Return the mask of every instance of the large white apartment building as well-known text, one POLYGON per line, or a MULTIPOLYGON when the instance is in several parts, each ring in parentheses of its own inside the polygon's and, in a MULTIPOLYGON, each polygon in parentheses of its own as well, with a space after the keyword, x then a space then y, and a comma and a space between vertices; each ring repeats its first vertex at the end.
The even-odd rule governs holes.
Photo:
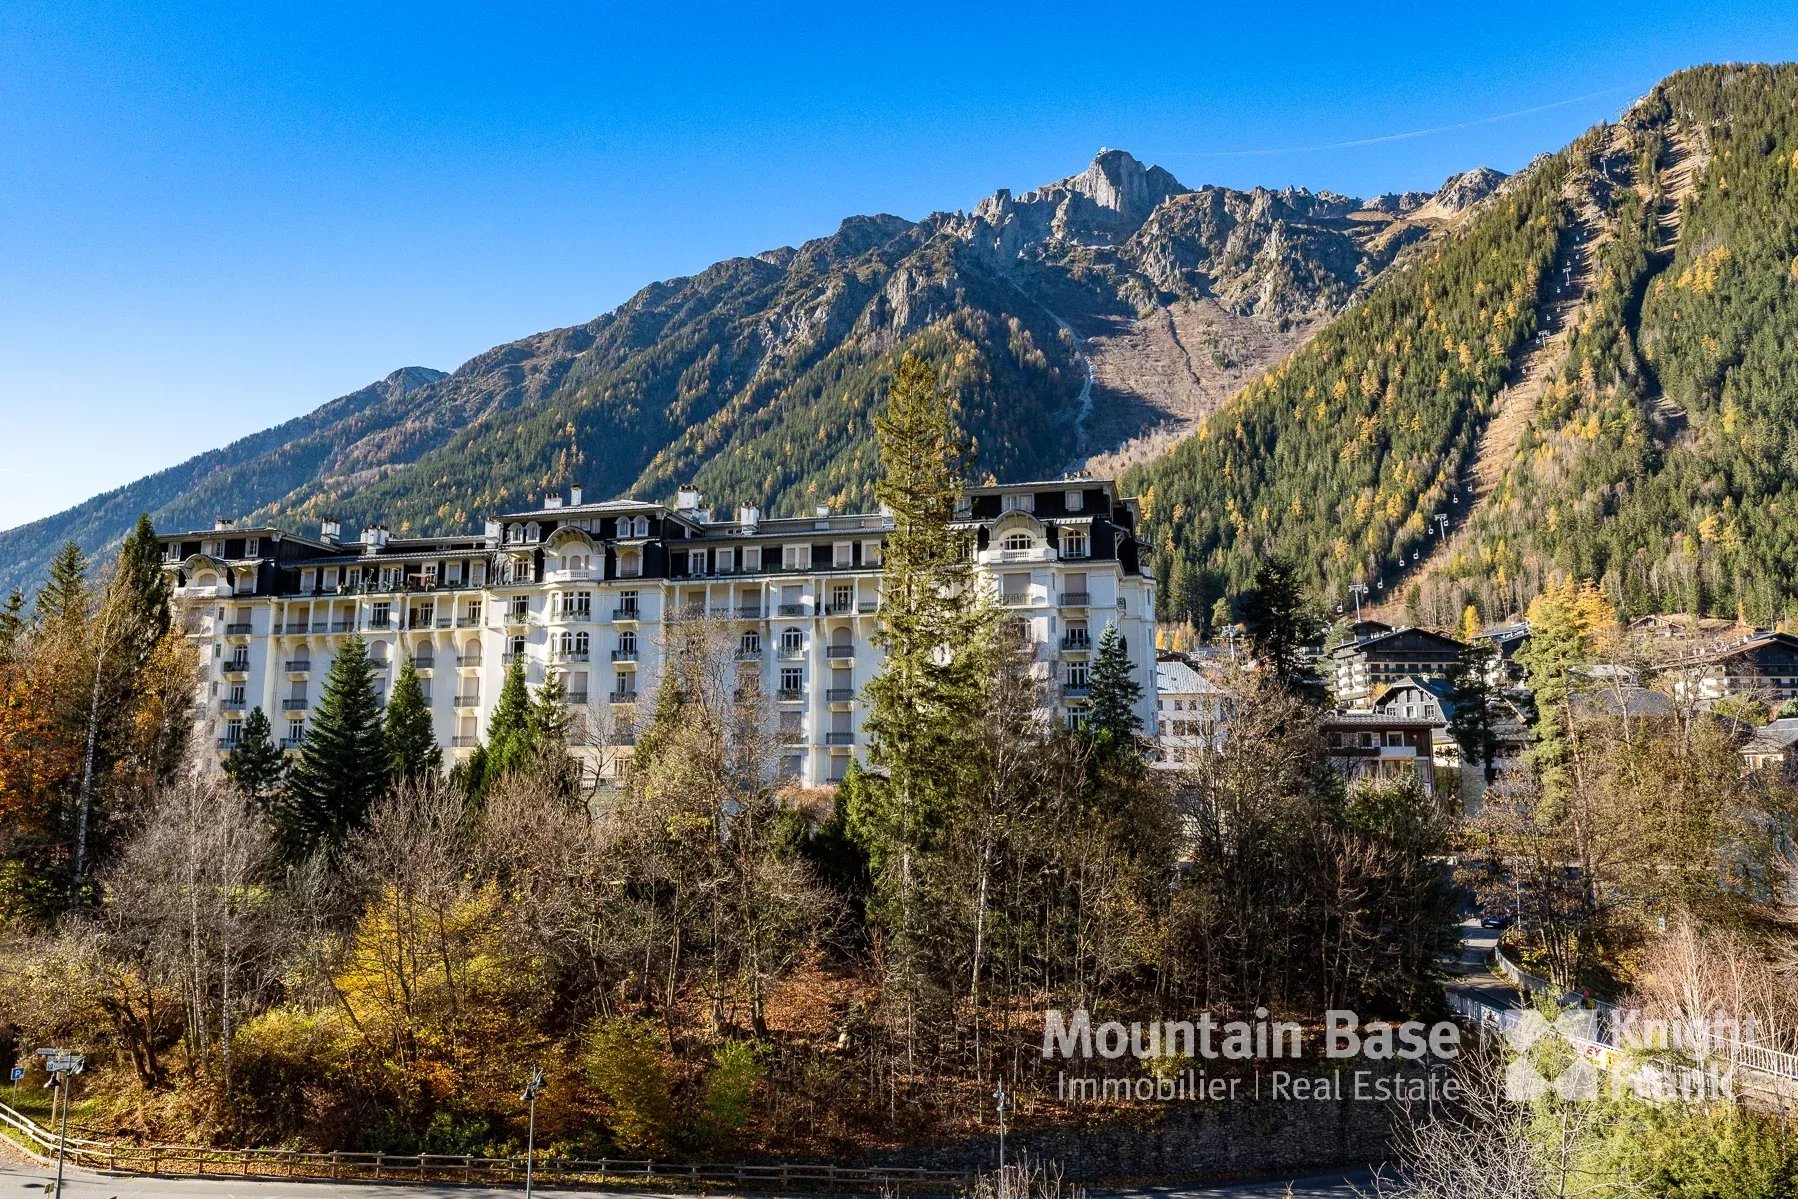
MULTIPOLYGON (((328 520, 317 538, 230 523, 161 537, 179 619, 206 659, 198 719, 220 753, 235 745, 248 710, 262 707, 285 748, 298 748, 336 646, 345 636, 362 636, 387 688, 407 654, 423 677, 440 743, 459 757, 482 740, 510 661, 521 655, 532 686, 558 676, 585 730, 576 749, 601 776, 614 775, 653 699, 667 622, 694 614, 729 623, 739 672, 753 672, 776 715, 781 771, 807 786, 840 780, 853 756, 864 756, 862 688, 879 672, 883 655, 874 642, 880 605, 882 546, 892 521, 882 514, 765 518, 749 506, 721 520, 689 489, 672 505, 626 500, 584 503, 578 486, 536 508, 489 519, 482 534, 400 538, 372 526, 351 542, 328 520)), ((1073 720, 1085 703, 1091 656, 1106 623, 1117 623, 1136 666, 1143 729, 1155 729, 1154 579, 1137 536, 1139 509, 1107 480, 1065 480, 972 488, 957 514, 972 537, 978 583, 1008 615, 1026 623, 1060 718, 1073 720)))

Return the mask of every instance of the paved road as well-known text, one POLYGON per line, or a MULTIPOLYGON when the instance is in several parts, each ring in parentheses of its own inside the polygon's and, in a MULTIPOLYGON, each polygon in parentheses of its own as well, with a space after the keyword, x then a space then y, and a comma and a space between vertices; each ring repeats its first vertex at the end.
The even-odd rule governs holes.
POLYGON ((1349 1171, 1333 1170, 1280 1179, 1211 1186, 1181 1186, 1148 1188, 1123 1192, 1097 1191, 1094 1199, 1234 1199, 1281 1199, 1287 1195, 1295 1199, 1347 1199, 1372 1192, 1372 1173, 1365 1169, 1349 1171))
POLYGON ((1519 1005, 1520 999, 1516 986, 1508 980, 1491 972, 1488 963, 1500 936, 1500 931, 1480 928, 1478 913, 1467 917, 1460 922, 1460 941, 1458 955, 1446 963, 1448 977, 1446 984, 1447 989, 1464 993, 1481 1002, 1497 1008, 1511 1008, 1519 1005))

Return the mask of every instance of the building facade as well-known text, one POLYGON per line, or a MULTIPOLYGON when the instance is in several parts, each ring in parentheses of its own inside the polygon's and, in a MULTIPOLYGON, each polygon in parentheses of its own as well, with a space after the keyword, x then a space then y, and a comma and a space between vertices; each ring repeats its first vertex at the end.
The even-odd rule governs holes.
POLYGON ((1406 626, 1351 639, 1331 651, 1337 703, 1348 709, 1366 710, 1379 690, 1408 677, 1420 679, 1447 678, 1454 672, 1464 645, 1459 641, 1425 629, 1406 626))
MULTIPOLYGON (((489 519, 481 535, 398 537, 372 526, 351 542, 328 520, 316 538, 221 521, 213 529, 163 535, 164 566, 174 577, 177 618, 206 661, 197 719, 219 753, 236 744, 247 711, 260 706, 288 750, 300 746, 332 656, 343 637, 361 636, 375 662, 383 699, 408 655, 422 677, 440 743, 457 758, 481 743, 508 667, 518 657, 532 686, 558 679, 580 720, 577 750, 602 777, 616 775, 653 700, 666 628, 675 620, 701 616, 729 627, 739 677, 752 676, 771 699, 781 773, 808 787, 840 780, 853 757, 866 758, 861 693, 884 659, 876 643, 887 516, 879 513, 765 518, 752 506, 720 519, 687 489, 670 505, 622 499, 588 504, 575 487, 535 508, 489 519)), ((1091 657, 1106 623, 1118 623, 1143 689, 1139 715, 1146 730, 1155 722, 1154 579, 1137 536, 1139 510, 1106 480, 1074 479, 969 489, 957 511, 957 527, 968 534, 978 587, 1033 638, 1058 720, 1077 721, 1089 693, 1091 657)))
POLYGON ((1156 747, 1155 767, 1165 769, 1176 769, 1192 764, 1201 754, 1213 752, 1221 745, 1225 734, 1225 692, 1182 656, 1171 653, 1158 654, 1155 668, 1157 717, 1152 729, 1156 747))

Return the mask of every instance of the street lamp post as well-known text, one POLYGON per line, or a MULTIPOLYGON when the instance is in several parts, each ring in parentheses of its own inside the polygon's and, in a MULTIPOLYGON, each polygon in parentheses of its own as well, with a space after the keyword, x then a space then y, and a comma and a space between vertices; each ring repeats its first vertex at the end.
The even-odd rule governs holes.
POLYGON ((535 1105, 537 1096, 543 1088, 545 1083, 543 1071, 539 1068, 534 1070, 521 1097, 529 1103, 529 1111, 527 1137, 526 1174, 525 1199, 531 1199, 533 1185, 535 1105))

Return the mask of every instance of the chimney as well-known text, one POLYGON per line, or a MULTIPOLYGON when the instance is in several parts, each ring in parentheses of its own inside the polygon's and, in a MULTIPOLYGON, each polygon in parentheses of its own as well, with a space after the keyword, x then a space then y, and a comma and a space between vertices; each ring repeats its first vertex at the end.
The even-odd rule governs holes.
POLYGON ((551 510, 563 508, 563 497, 558 493, 553 494, 546 494, 543 506, 545 510, 551 510))
POLYGON ((740 506, 737 511, 737 522, 745 532, 754 532, 758 524, 759 518, 759 509, 755 506, 740 506))
POLYGON ((580 506, 583 501, 583 488, 577 484, 570 487, 569 500, 569 506, 580 506))
POLYGON ((230 518, 216 517, 213 527, 214 531, 220 531, 229 530, 234 527, 235 521, 230 518))
POLYGON ((333 545, 337 544, 341 536, 341 523, 334 519, 326 519, 322 521, 320 537, 323 542, 333 545))
POLYGON ((685 486, 677 490, 676 511, 687 515, 698 509, 701 499, 701 494, 695 487, 685 486))
POLYGON ((503 530, 502 522, 497 519, 489 518, 485 520, 484 536, 489 545, 497 546, 502 538, 503 530))
POLYGON ((828 506, 820 505, 815 508, 815 529, 822 529, 828 528, 828 522, 830 514, 830 510, 828 506))
POLYGON ((377 525, 369 525, 362 530, 361 541, 365 553, 372 553, 385 547, 387 540, 387 532, 384 527, 377 525))

